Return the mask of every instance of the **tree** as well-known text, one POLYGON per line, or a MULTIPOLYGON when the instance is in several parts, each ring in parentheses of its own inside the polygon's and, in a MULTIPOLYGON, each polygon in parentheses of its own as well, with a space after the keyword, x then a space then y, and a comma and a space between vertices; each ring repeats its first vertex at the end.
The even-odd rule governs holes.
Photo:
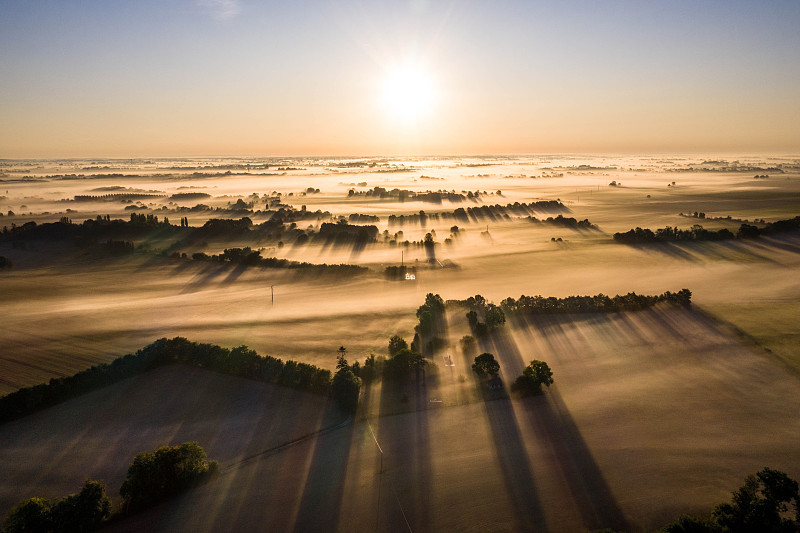
POLYGON ((402 349, 393 357, 385 361, 383 373, 386 378, 392 380, 401 380, 409 377, 412 371, 417 371, 423 369, 426 364, 425 358, 418 352, 413 351, 409 349, 402 349))
POLYGON ((687 516, 680 517, 660 530, 666 533, 797 533, 800 529, 800 500, 798 496, 798 483, 782 472, 768 468, 764 469, 756 474, 747 477, 743 486, 734 493, 730 503, 723 503, 717 506, 708 520, 687 516))
POLYGON ((52 530, 52 522, 50 514, 50 504, 48 500, 42 498, 34 497, 20 502, 14 507, 4 523, 4 533, 48 532, 52 530))
POLYGON ((499 371, 500 366, 491 353, 483 353, 476 357, 472 366, 473 371, 480 376, 489 375, 495 376, 499 371))
POLYGON ((423 243, 426 250, 426 253, 428 257, 428 261, 431 263, 435 262, 435 242, 432 233, 429 232, 425 235, 423 243))
POLYGON ((553 382, 552 372, 546 362, 537 360, 533 360, 528 366, 523 369, 522 375, 518 377, 512 386, 512 390, 520 391, 525 394, 537 394, 541 393, 541 385, 549 386, 553 382))
POLYGON ((90 531, 96 528, 110 515, 111 501, 107 496, 103 482, 87 480, 80 493, 71 495, 55 503, 51 509, 51 514, 54 531, 63 532, 79 532, 90 531))
POLYGON ((364 383, 369 383, 377 377, 378 373, 378 369, 376 363, 376 358, 374 354, 372 354, 366 358, 363 366, 361 366, 359 377, 361 378, 364 383))
POLYGON ((342 410, 352 413, 356 412, 360 391, 361 381, 349 368, 342 368, 334 376, 331 391, 333 398, 342 410))
POLYGON ((750 475, 745 480, 745 484, 733 494, 732 503, 724 503, 717 506, 712 514, 713 521, 726 532, 761 532, 765 533, 794 532, 800 531, 800 496, 798 492, 798 483, 782 472, 769 468, 765 468, 754 476, 750 475))
POLYGON ((390 357, 395 356, 400 350, 408 348, 408 344, 403 338, 398 335, 395 335, 390 338, 388 346, 388 352, 390 357))
POLYGON ((79 493, 68 496, 51 504, 48 500, 41 498, 32 498, 22 501, 14 507, 5 522, 3 531, 7 533, 40 532, 79 533, 93 531, 110 515, 111 502, 105 491, 105 485, 100 481, 87 480, 79 493))
POLYGON ((476 342, 474 337, 470 335, 465 335, 460 339, 460 343, 461 349, 464 354, 468 356, 477 351, 476 348, 476 342))
POLYGON ((343 345, 338 349, 337 362, 337 371, 344 369, 348 369, 349 367, 347 360, 345 358, 346 353, 346 349, 343 345))
POLYGON ((205 451, 195 442, 187 442, 179 446, 164 446, 151 453, 144 452, 136 455, 128 470, 125 480, 120 490, 120 494, 124 498, 126 509, 130 511, 150 505, 169 497, 200 483, 217 470, 216 462, 207 462, 205 451))
POLYGON ((506 320, 505 315, 501 308, 496 306, 493 304, 488 304, 485 309, 484 314, 486 323, 490 330, 504 325, 506 320))

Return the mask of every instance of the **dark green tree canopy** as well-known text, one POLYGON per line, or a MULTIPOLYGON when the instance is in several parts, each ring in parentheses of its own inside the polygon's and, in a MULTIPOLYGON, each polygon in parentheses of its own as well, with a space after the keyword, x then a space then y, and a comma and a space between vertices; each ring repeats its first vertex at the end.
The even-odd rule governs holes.
POLYGON ((798 493, 798 483, 782 472, 767 467, 755 475, 748 476, 743 486, 734 493, 731 503, 718 504, 712 515, 713 521, 725 532, 757 532, 769 533, 796 532, 800 531, 800 497, 798 493))
POLYGON ((14 507, 4 523, 3 532, 8 533, 26 533, 30 532, 43 533, 80 533, 92 531, 98 528, 104 519, 110 515, 111 502, 106 493, 105 486, 102 481, 87 480, 79 493, 70 495, 51 504, 48 500, 41 498, 31 498, 20 502, 14 507))
POLYGON ((512 390, 518 391, 524 394, 537 394, 541 392, 542 385, 548 386, 554 382, 552 372, 546 362, 537 360, 533 360, 529 365, 524 368, 521 377, 520 375, 512 386, 512 390))
POLYGON ((354 413, 357 408, 360 391, 361 381, 349 368, 342 368, 334 375, 331 392, 333 398, 341 409, 348 412, 354 413))
POLYGON ((206 452, 195 442, 187 442, 177 446, 164 446, 151 453, 143 452, 134 457, 120 491, 128 510, 133 510, 151 505, 200 483, 206 479, 207 475, 216 472, 216 462, 206 462, 206 452))
POLYGON ((408 344, 403 338, 398 335, 395 335, 390 338, 388 345, 388 352, 390 357, 394 357, 399 351, 404 349, 408 349, 408 344))
POLYGON ((499 371, 500 366, 491 353, 483 353, 476 357, 472 366, 473 371, 480 376, 489 375, 495 376, 499 371))
POLYGON ((406 348, 401 350, 394 356, 385 361, 383 373, 385 378, 392 380, 403 380, 409 377, 413 373, 424 369, 426 362, 425 358, 419 353, 406 348))
POLYGON ((731 502, 719 504, 708 519, 685 516, 680 517, 662 529, 663 533, 796 533, 800 531, 800 497, 798 493, 798 483, 782 472, 767 467, 756 474, 747 477, 743 486, 733 493, 731 502))

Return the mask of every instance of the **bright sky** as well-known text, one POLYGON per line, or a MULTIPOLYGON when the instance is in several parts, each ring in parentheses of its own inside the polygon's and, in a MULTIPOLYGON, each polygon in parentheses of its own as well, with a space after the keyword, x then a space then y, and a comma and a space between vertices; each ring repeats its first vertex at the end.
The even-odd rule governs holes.
POLYGON ((218 155, 332 155, 715 151, 800 153, 800 4, 797 0, 741 1, 670 0, 661 2, 405 0, 371 1, 143 0, 132 2, 98 0, 0 0, 0 157, 124 157, 218 155))

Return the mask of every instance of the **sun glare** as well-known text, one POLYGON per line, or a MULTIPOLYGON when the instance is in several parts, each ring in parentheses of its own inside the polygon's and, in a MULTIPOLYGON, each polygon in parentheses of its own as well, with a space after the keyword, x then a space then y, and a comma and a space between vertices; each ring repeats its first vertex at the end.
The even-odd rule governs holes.
POLYGON ((417 66, 411 65, 392 70, 384 81, 382 89, 382 105, 392 119, 407 123, 416 123, 430 116, 434 106, 436 93, 434 80, 425 70, 417 66))

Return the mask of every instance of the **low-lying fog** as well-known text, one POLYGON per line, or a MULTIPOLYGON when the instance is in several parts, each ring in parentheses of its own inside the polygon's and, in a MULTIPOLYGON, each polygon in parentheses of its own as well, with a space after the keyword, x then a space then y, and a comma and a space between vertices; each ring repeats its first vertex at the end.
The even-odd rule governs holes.
POLYGON ((690 288, 695 304, 721 306, 799 300, 797 273, 800 244, 797 234, 759 239, 638 247, 614 243, 612 235, 638 226, 654 229, 670 226, 736 230, 742 222, 786 220, 800 214, 800 160, 796 158, 699 156, 617 157, 539 157, 400 159, 260 159, 0 161, 0 226, 55 222, 65 217, 75 224, 97 217, 130 220, 132 214, 153 215, 176 226, 188 219, 187 235, 159 233, 132 239, 136 253, 103 258, 73 244, 45 239, 0 241, 0 255, 11 261, 11 268, 0 270, 0 308, 4 326, 0 394, 113 359, 162 337, 177 335, 228 346, 247 344, 261 353, 334 367, 337 347, 345 344, 352 360, 383 353, 391 334, 413 337, 414 312, 429 291, 448 299, 480 294, 497 304, 505 297, 635 292, 656 294, 690 288), (220 254, 226 249, 246 246, 272 257, 317 264, 354 264, 370 269, 357 275, 192 260, 192 254, 220 254), (234 236, 189 233, 212 219, 251 219, 254 230, 280 212, 289 218, 273 227, 234 236), (342 218, 351 225, 378 227, 377 237, 359 242, 322 240, 320 226, 342 218), (393 281, 384 276, 385 267, 416 266, 415 280, 393 281), (545 221, 557 215, 591 223, 593 227, 570 227, 545 221), (501 205, 489 215, 476 207, 501 205), (545 201, 560 201, 563 207, 550 209, 545 201), (422 244, 428 233, 435 243, 432 248, 422 244), (528 204, 527 210, 508 208, 508 204, 528 204))

